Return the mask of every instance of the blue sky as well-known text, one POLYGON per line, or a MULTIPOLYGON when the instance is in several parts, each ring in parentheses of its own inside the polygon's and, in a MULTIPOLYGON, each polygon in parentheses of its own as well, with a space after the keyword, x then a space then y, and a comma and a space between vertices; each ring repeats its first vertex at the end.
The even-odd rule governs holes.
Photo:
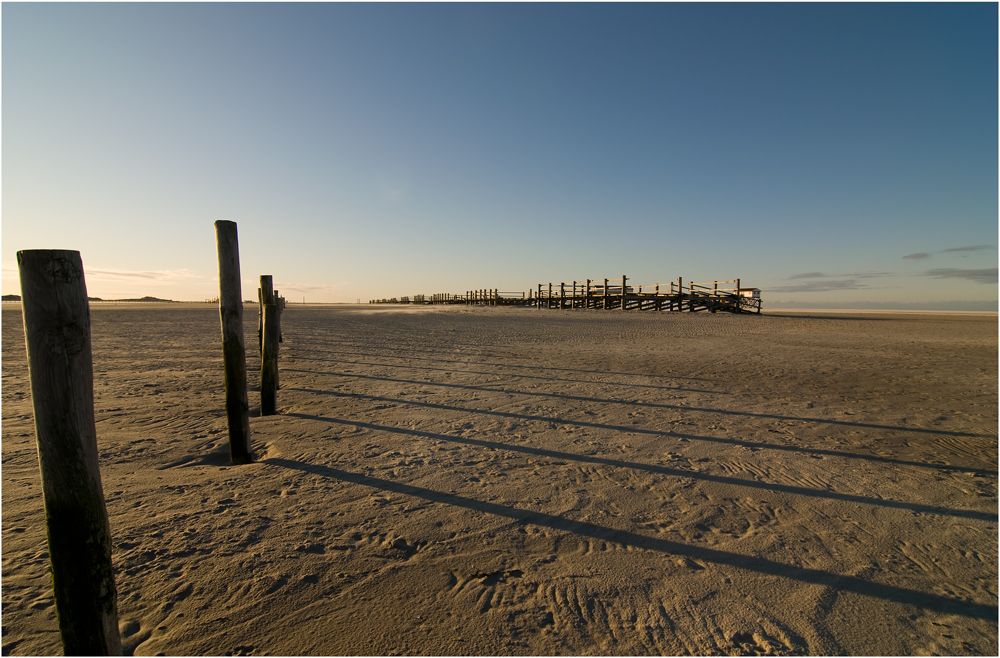
POLYGON ((218 295, 213 221, 226 218, 239 224, 244 298, 254 298, 259 274, 269 274, 290 301, 339 302, 484 288, 525 291, 540 283, 628 276, 637 284, 736 279, 760 288, 767 304, 856 305, 996 309, 998 250, 998 17, 996 4, 240 4, 2 4, 3 293, 18 293, 15 251, 40 247, 80 250, 91 295, 107 298, 144 296, 199 300, 218 295))

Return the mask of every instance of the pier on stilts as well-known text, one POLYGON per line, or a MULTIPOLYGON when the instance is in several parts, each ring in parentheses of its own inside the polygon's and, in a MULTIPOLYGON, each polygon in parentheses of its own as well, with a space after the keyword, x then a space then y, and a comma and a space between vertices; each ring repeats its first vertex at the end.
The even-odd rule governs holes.
POLYGON ((563 310, 580 309, 693 312, 761 313, 762 303, 759 289, 742 286, 740 279, 685 284, 682 277, 668 283, 635 285, 624 275, 617 279, 607 279, 538 284, 537 289, 524 292, 506 292, 495 289, 469 290, 464 294, 440 294, 373 300, 369 303, 416 304, 461 304, 481 306, 516 306, 563 310))

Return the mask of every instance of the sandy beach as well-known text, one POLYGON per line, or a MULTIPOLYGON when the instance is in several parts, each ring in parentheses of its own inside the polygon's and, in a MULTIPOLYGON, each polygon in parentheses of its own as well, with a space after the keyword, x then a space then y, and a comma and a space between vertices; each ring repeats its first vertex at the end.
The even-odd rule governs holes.
MULTIPOLYGON (((217 306, 92 305, 95 400, 101 471, 113 538, 121 635, 126 655, 705 655, 997 655, 998 315, 994 314, 798 312, 750 315, 436 307, 290 305, 283 317, 277 416, 259 417, 257 307, 244 309, 254 464, 229 466, 217 306)), ((20 306, 4 303, 2 314, 2 595, 3 655, 49 655, 62 653, 52 596, 20 306)))

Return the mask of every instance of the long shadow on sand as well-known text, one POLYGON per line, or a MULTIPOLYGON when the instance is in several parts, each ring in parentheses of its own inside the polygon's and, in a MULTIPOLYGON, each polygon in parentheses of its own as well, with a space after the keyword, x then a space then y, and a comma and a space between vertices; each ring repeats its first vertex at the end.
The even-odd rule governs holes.
POLYGON ((321 416, 289 412, 282 415, 368 429, 377 431, 415 436, 487 448, 525 453, 538 456, 638 470, 664 475, 804 496, 831 499, 895 509, 903 509, 918 513, 931 514, 997 522, 997 513, 971 510, 958 510, 909 502, 880 499, 796 486, 762 482, 734 477, 715 475, 688 470, 550 450, 532 447, 450 435, 321 416))
MULTIPOLYGON (((664 386, 623 382, 617 382, 588 379, 575 379, 547 376, 517 374, 516 377, 523 379, 536 379, 548 381, 589 384, 595 384, 603 386, 620 386, 630 388, 645 388, 669 391, 693 392, 720 395, 728 395, 730 393, 703 389, 675 386, 664 386)), ((394 363, 377 363, 365 361, 317 358, 309 355, 309 357, 297 357, 304 360, 316 361, 346 365, 359 365, 411 370, 421 370, 437 372, 494 376, 510 376, 505 373, 460 369, 453 367, 446 367, 418 366, 394 363)), ((505 365, 494 367, 510 367, 505 365)), ((473 365, 468 362, 463 365, 473 365)))
MULTIPOLYGON (((313 355, 317 353, 324 353, 336 355, 361 356, 369 358, 381 356, 373 351, 388 352, 398 352, 403 356, 397 357, 388 356, 383 358, 404 358, 408 361, 427 361, 438 363, 464 365, 470 365, 469 360, 431 358, 414 356, 409 348, 391 347, 379 347, 351 345, 351 347, 365 347, 369 351, 354 351, 332 350, 309 346, 301 343, 297 346, 304 354, 295 356, 304 360, 318 360, 313 355)), ((650 375, 646 373, 637 373, 535 365, 511 364, 505 363, 479 363, 475 365, 529 370, 533 372, 544 371, 549 371, 579 373, 615 376, 642 377, 648 379, 680 379, 692 381, 716 381, 712 378, 683 376, 684 375, 650 375)), ((455 349, 446 351, 434 351, 453 356, 459 353, 455 349)), ((650 385, 642 385, 649 388, 673 388, 650 385)), ((321 343, 325 346, 330 343, 321 343)))
POLYGON ((785 564, 771 560, 655 538, 544 513, 489 502, 341 470, 328 466, 275 457, 266 459, 261 463, 305 472, 350 483, 512 519, 520 523, 537 525, 596 539, 716 564, 724 565, 831 588, 837 591, 854 593, 938 612, 972 618, 997 621, 999 608, 990 605, 963 601, 925 592, 872 582, 861 578, 785 564))
POLYGON ((736 411, 722 409, 695 407, 683 405, 600 398, 545 392, 513 390, 505 388, 413 380, 348 373, 325 372, 295 369, 282 369, 283 372, 298 372, 326 376, 366 379, 386 382, 450 388, 493 393, 501 392, 513 395, 559 399, 600 404, 611 404, 660 409, 667 409, 686 412, 695 412, 775 420, 793 421, 820 424, 826 424, 874 429, 974 438, 992 438, 991 435, 924 428, 906 427, 829 419, 803 417, 736 411))
POLYGON ((365 399, 375 402, 382 402, 466 413, 472 413, 514 419, 591 428, 713 443, 717 443, 748 448, 774 450, 812 455, 833 456, 888 464, 967 473, 985 477, 998 475, 997 471, 972 467, 894 459, 877 455, 868 455, 843 451, 766 443, 687 434, 673 431, 652 430, 633 426, 621 426, 578 420, 570 420, 557 417, 533 415, 502 411, 461 407, 420 401, 369 395, 365 394, 291 387, 287 390, 346 398, 365 399))

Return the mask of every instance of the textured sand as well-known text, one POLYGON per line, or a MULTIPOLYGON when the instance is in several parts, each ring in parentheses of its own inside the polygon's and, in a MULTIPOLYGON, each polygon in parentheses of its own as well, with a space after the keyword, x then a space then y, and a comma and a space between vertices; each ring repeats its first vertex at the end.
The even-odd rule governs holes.
MULTIPOLYGON (((256 308, 245 312, 255 464, 228 466, 217 309, 209 306, 96 306, 92 311, 97 426, 102 474, 112 530, 123 643, 135 655, 322 654, 981 654, 997 654, 997 315, 803 313, 744 316, 501 309, 291 306, 284 316, 278 417, 258 418, 256 308)), ((2 321, 2 550, 3 654, 61 653, 50 585, 20 310, 5 304, 2 321)))

